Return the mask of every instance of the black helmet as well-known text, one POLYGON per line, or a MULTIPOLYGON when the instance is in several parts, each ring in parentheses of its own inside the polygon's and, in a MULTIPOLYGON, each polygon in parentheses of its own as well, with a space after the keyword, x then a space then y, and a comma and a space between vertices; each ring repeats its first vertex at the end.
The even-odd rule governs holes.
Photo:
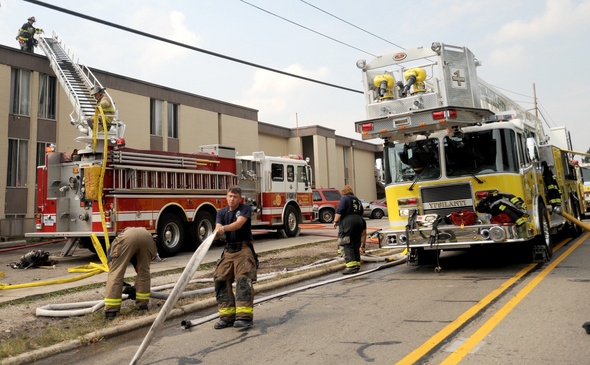
POLYGON ((36 22, 36 20, 34 16, 32 16, 27 19, 29 21, 36 22))

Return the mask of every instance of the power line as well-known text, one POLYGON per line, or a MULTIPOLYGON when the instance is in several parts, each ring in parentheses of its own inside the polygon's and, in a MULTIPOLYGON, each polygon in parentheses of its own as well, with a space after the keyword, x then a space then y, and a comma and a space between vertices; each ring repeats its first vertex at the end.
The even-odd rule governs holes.
POLYGON ((165 38, 110 22, 93 17, 67 9, 35 0, 24 0, 24 1, 48 8, 60 12, 118 29, 156 40, 210 55, 216 57, 239 63, 272 72, 331 87, 353 92, 363 94, 363 91, 357 90, 342 86, 294 74, 268 67, 232 57, 192 46, 178 42, 165 38))
POLYGON ((293 24, 312 32, 319 35, 341 44, 357 50, 370 55, 374 57, 378 57, 377 56, 369 52, 363 50, 351 45, 319 32, 295 22, 280 16, 276 14, 243 0, 239 0, 242 2, 255 8, 274 16, 293 24))
POLYGON ((353 26, 353 27, 373 36, 390 44, 403 50, 405 50, 405 48, 394 43, 375 34, 368 31, 349 22, 330 13, 318 7, 303 0, 299 0, 302 2, 320 11, 341 21, 349 25, 353 26))

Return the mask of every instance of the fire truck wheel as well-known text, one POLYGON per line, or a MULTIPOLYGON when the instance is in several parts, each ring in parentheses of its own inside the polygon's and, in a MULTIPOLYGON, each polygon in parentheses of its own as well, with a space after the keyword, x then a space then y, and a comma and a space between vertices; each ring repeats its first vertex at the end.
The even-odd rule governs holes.
POLYGON ((185 234, 184 225, 181 219, 174 214, 170 213, 166 213, 160 218, 158 226, 158 251, 161 256, 166 257, 173 256, 178 253, 181 248, 185 234))
POLYGON ((287 206, 285 210, 284 220, 284 230, 287 237, 295 237, 299 232, 299 216, 295 208, 291 206, 287 206))
MULTIPOLYGON (((574 238, 578 236, 582 233, 582 230, 576 223, 572 222, 567 222, 568 226, 568 233, 570 237, 574 237, 574 238)), ((576 204, 575 200, 570 200, 570 205, 572 208, 572 216, 577 219, 581 221, 582 219, 582 215, 580 212, 580 210, 576 204)))
POLYGON ((188 242, 186 242, 187 249, 193 251, 213 232, 215 225, 215 217, 211 213, 206 211, 202 211, 197 214, 194 221, 188 224, 187 223, 188 235, 188 242))

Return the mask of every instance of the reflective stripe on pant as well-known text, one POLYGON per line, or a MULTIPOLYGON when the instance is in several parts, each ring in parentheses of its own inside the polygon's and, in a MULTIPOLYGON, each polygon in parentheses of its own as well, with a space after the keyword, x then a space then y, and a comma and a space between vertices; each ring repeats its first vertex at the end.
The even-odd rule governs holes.
POLYGON ((256 280, 256 267, 254 255, 248 246, 244 245, 240 251, 232 253, 225 251, 222 257, 217 264, 214 276, 215 288, 216 296, 220 318, 226 321, 231 322, 237 319, 253 320, 253 310, 254 294, 252 282, 256 280), (232 289, 232 285, 235 279, 236 283, 235 296, 232 289))

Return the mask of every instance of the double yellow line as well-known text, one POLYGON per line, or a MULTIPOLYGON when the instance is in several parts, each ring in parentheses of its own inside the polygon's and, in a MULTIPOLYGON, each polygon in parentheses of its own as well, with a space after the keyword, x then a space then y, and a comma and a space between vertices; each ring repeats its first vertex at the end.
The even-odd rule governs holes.
MULTIPOLYGON (((560 263, 567 257, 590 236, 590 233, 587 233, 565 252, 549 264, 506 304, 501 308, 470 337, 458 348, 445 359, 441 364, 449 365, 458 363, 486 337, 529 293, 560 263)), ((413 364, 417 362, 430 351, 441 343, 462 326, 513 285, 537 266, 537 264, 530 264, 489 294, 468 310, 405 357, 396 363, 396 365, 402 365, 413 364)), ((554 252, 570 241, 568 240, 562 242, 555 247, 554 252)))

